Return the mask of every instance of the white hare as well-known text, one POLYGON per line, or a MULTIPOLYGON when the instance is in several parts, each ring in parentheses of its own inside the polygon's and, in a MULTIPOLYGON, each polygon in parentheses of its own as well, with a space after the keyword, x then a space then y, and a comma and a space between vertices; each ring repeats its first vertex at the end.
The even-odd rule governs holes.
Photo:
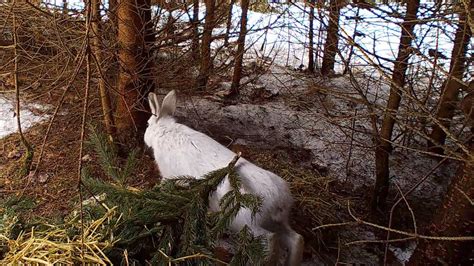
MULTIPOLYGON (((152 114, 148 121, 148 126, 144 136, 145 144, 153 149, 155 160, 164 179, 173 178, 179 176, 191 176, 199 179, 209 172, 221 168, 226 167, 236 154, 206 135, 177 122, 173 117, 176 107, 177 100, 175 91, 171 91, 166 95, 160 108, 157 96, 153 93, 149 94, 148 99, 152 114)), ((277 258, 280 249, 287 250, 285 265, 301 265, 304 242, 303 237, 297 233, 290 227, 288 219, 293 200, 286 182, 280 177, 251 163, 242 157, 236 163, 235 168, 241 179, 243 193, 250 193, 260 196, 263 202, 259 213, 252 219, 250 210, 242 208, 229 228, 234 231, 238 231, 246 225, 251 229, 254 235, 264 235, 268 238, 270 254, 277 258)), ((220 200, 231 188, 227 177, 218 187, 209 201, 211 211, 218 211, 220 200)))

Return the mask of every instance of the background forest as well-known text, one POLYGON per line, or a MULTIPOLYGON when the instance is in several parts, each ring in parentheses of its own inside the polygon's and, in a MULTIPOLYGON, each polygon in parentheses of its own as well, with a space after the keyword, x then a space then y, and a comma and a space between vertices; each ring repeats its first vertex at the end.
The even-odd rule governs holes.
POLYGON ((39 263, 151 265, 192 264, 262 265, 266 252, 264 242, 246 230, 234 235, 225 229, 240 207, 257 208, 260 199, 241 195, 233 164, 208 174, 203 182, 162 182, 151 151, 142 142, 150 112, 146 95, 155 91, 160 97, 175 89, 179 97, 177 120, 210 136, 247 159, 281 176, 288 182, 295 201, 290 224, 305 238, 304 265, 357 263, 390 265, 473 264, 474 137, 474 42, 474 1, 375 1, 311 0, 306 1, 218 0, 125 0, 49 1, 8 0, 0 2, 0 264, 39 263), (217 214, 207 213, 207 198, 227 174, 234 182, 230 205, 217 214))

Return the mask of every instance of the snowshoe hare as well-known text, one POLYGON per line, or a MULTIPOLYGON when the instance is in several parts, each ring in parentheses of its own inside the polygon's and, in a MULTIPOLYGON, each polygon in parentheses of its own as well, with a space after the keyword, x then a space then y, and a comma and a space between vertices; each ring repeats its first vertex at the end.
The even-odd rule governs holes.
MULTIPOLYGON (((236 154, 208 136, 176 122, 173 117, 176 107, 177 100, 175 91, 171 91, 165 96, 161 108, 155 94, 150 92, 148 99, 152 114, 148 121, 148 126, 144 136, 145 144, 153 149, 155 160, 164 179, 173 178, 179 176, 191 176, 199 179, 211 171, 226 167, 236 154)), ((287 184, 282 178, 251 163, 242 157, 236 163, 235 168, 241 179, 243 193, 250 193, 260 196, 263 202, 260 212, 252 219, 250 210, 242 208, 229 228, 237 232, 246 225, 251 229, 254 235, 264 235, 268 241, 271 260, 278 260, 280 251, 286 251, 285 265, 301 265, 304 242, 303 237, 292 229, 289 224, 289 215, 293 200, 287 184)), ((228 179, 224 179, 209 200, 211 211, 218 211, 220 199, 231 189, 228 179)), ((270 264, 277 263, 270 260, 270 264)))

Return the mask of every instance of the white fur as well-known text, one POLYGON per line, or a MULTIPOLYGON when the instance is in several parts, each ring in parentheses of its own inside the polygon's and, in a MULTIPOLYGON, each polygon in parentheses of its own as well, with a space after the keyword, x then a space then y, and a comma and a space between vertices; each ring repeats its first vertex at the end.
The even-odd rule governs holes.
MULTIPOLYGON (((150 93, 149 98, 150 107, 153 114, 148 121, 149 124, 144 137, 145 143, 153 149, 155 158, 162 176, 165 180, 179 176, 190 176, 200 179, 207 173, 220 168, 226 167, 236 154, 206 135, 176 122, 172 116, 176 108, 176 93, 172 90, 164 99, 161 109, 155 93, 150 93)), ((246 225, 252 230, 255 235, 264 235, 268 237, 272 254, 278 254, 279 245, 289 250, 285 265, 297 265, 301 263, 303 248, 303 238, 289 226, 288 216, 293 202, 287 183, 280 177, 251 163, 244 158, 240 158, 237 162, 235 168, 242 181, 242 189, 244 193, 250 193, 260 196, 263 200, 262 208, 253 220, 249 209, 242 209, 233 222, 230 229, 237 232, 246 225)), ((210 211, 218 211, 220 200, 231 188, 227 177, 218 187, 216 191, 210 199, 210 211)))

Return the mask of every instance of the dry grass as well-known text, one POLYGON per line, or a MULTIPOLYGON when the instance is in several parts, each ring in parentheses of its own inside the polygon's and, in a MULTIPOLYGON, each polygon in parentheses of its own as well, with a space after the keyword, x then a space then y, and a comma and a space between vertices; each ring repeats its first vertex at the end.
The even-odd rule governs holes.
POLYGON ((0 242, 5 242, 8 251, 1 262, 7 265, 29 265, 33 264, 42 265, 55 265, 57 264, 70 265, 81 263, 99 265, 112 265, 111 261, 104 254, 103 250, 112 247, 117 240, 113 238, 113 235, 108 236, 103 234, 109 230, 100 230, 105 227, 112 227, 118 220, 119 215, 114 208, 110 208, 104 216, 96 220, 90 221, 84 223, 84 234, 82 239, 81 234, 75 234, 71 235, 71 231, 81 232, 80 218, 78 214, 70 221, 59 226, 44 224, 42 229, 38 230, 34 227, 28 232, 23 232, 15 239, 11 239, 4 235, 0 234, 0 242))

